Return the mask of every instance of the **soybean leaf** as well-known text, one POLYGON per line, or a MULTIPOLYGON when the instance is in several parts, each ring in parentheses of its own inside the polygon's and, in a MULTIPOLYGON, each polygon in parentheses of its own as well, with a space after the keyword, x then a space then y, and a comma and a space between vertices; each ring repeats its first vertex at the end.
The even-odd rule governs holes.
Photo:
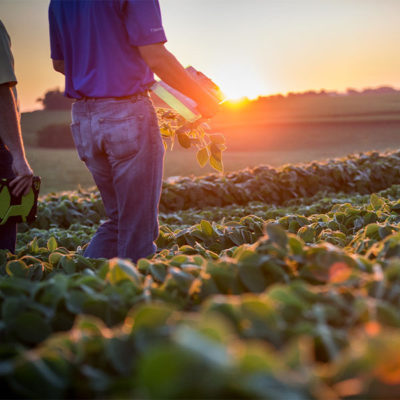
POLYGON ((208 151, 206 147, 205 147, 201 149, 197 152, 197 160, 200 166, 203 167, 205 166, 209 158, 208 151))

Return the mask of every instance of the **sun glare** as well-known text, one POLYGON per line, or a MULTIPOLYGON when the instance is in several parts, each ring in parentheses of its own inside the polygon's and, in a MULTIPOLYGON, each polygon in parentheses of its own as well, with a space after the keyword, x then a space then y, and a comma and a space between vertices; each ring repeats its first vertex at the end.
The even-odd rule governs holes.
POLYGON ((226 96, 229 101, 236 102, 241 102, 243 98, 254 99, 263 94, 259 92, 262 90, 260 83, 258 79, 257 74, 253 74, 247 71, 243 71, 242 68, 231 69, 226 71, 225 70, 222 76, 218 81, 218 84, 226 96))
POLYGON ((233 82, 228 84, 221 84, 221 89, 226 96, 228 100, 235 102, 240 102, 245 98, 254 99, 261 95, 256 87, 247 86, 239 82, 233 82))

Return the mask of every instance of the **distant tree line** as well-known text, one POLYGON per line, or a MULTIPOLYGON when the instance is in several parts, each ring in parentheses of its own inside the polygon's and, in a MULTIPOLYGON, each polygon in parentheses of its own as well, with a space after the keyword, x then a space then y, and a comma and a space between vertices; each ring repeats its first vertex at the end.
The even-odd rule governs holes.
POLYGON ((255 101, 259 101, 278 100, 288 98, 301 98, 305 97, 328 96, 346 96, 359 95, 382 94, 391 94, 400 93, 400 91, 392 87, 388 86, 384 86, 376 88, 368 88, 357 90, 352 88, 348 88, 345 93, 341 93, 336 91, 327 91, 323 89, 319 91, 313 91, 313 90, 302 92, 290 92, 285 95, 279 94, 267 96, 261 96, 255 101))
POLYGON ((44 110, 69 110, 71 107, 72 102, 73 104, 73 99, 68 98, 64 96, 63 92, 61 92, 59 88, 55 88, 57 89, 50 90, 45 93, 43 97, 37 99, 37 103, 38 102, 42 104, 44 110))
POLYGON ((346 91, 347 95, 358 95, 379 94, 389 94, 400 93, 400 90, 398 90, 392 87, 388 86, 381 86, 383 87, 373 88, 367 88, 359 91, 354 89, 350 88, 346 91))
MULTIPOLYGON (((290 92, 285 95, 279 94, 267 96, 261 96, 256 99, 255 102, 263 102, 295 98, 299 98, 321 96, 338 96, 349 95, 347 96, 358 95, 383 94, 400 93, 400 91, 390 86, 383 86, 376 88, 367 88, 359 90, 348 88, 345 93, 340 93, 336 91, 327 91, 323 89, 319 91, 310 90, 303 92, 290 92)), ((63 92, 58 88, 46 92, 42 98, 38 98, 37 101, 43 104, 43 109, 48 110, 69 110, 74 100, 64 96, 63 92)), ((249 103, 254 101, 247 100, 249 103)), ((156 104, 156 106, 160 104, 156 104)))

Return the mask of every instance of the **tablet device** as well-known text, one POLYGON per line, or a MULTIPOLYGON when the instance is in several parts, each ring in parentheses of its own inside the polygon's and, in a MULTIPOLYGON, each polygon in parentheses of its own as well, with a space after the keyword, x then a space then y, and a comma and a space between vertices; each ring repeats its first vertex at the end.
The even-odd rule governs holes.
POLYGON ((15 196, 12 193, 10 185, 11 179, 0 179, 0 226, 10 221, 10 222, 21 223, 21 222, 30 223, 36 219, 38 197, 41 183, 40 177, 34 175, 31 189, 27 195, 15 196))

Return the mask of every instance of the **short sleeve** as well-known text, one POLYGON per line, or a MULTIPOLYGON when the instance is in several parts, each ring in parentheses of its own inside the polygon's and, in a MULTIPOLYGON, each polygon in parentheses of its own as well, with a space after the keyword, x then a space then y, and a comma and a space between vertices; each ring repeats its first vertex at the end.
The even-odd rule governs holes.
POLYGON ((51 59, 56 60, 64 60, 64 55, 62 49, 61 42, 60 38, 61 38, 58 27, 56 19, 52 8, 52 4, 50 4, 49 9, 49 25, 50 43, 51 55, 51 59))
POLYGON ((158 0, 121 0, 122 11, 125 25, 131 45, 136 46, 140 46, 158 43, 163 43, 167 41, 165 33, 162 24, 161 12, 158 0))
POLYGON ((0 20, 0 84, 4 84, 8 83, 14 86, 17 82, 14 70, 14 61, 13 56, 11 50, 11 41, 6 29, 0 20))

